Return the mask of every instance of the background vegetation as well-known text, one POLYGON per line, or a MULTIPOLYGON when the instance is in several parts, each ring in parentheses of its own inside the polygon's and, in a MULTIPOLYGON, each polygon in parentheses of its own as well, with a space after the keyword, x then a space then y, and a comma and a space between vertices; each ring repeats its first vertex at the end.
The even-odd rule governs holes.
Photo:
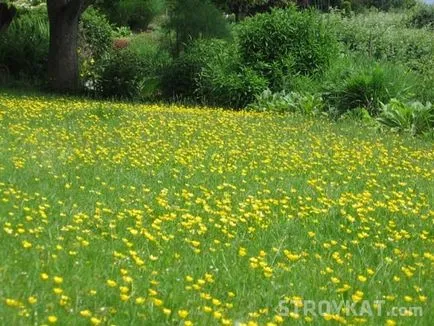
MULTIPOLYGON (((173 101, 239 109, 245 108, 275 111, 264 99, 275 93, 275 98, 286 97, 291 94, 305 99, 306 104, 312 98, 321 99, 321 105, 315 110, 336 119, 350 112, 364 110, 375 119, 393 98, 411 108, 416 101, 428 106, 434 100, 434 67, 433 6, 409 1, 354 1, 318 2, 311 2, 308 9, 302 1, 296 6, 288 1, 145 0, 98 1, 81 16, 79 50, 83 92, 94 97, 119 98, 143 101, 173 101)), ((43 88, 46 80, 46 62, 49 40, 46 10, 43 3, 34 2, 38 6, 21 8, 10 27, 0 35, 0 65, 2 73, 0 83, 7 85, 35 85, 43 88)))

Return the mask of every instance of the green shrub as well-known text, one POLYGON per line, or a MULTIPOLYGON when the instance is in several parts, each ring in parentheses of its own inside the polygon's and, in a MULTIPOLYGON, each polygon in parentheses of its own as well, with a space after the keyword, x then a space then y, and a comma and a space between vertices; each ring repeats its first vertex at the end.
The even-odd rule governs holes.
POLYGON ((343 88, 337 92, 338 100, 338 107, 340 111, 346 111, 355 108, 364 107, 371 113, 375 113, 379 106, 380 102, 387 101, 390 96, 389 95, 388 87, 384 72, 381 68, 377 67, 372 70, 361 71, 360 74, 349 77, 346 81, 343 88))
POLYGON ((132 32, 130 28, 127 26, 123 26, 117 27, 115 26, 112 33, 112 37, 115 38, 123 38, 132 36, 132 32))
POLYGON ((245 107, 254 100, 255 95, 263 91, 267 86, 267 81, 250 68, 242 67, 237 71, 225 71, 222 67, 207 65, 201 72, 199 76, 199 80, 195 94, 204 104, 235 109, 240 109, 245 107))
POLYGON ((426 65, 424 71, 419 74, 420 81, 416 90, 415 91, 415 96, 418 100, 426 102, 427 101, 434 103, 434 60, 432 62, 426 65))
POLYGON ((143 66, 139 56, 135 53, 127 49, 116 51, 112 51, 104 57, 99 67, 99 71, 98 76, 93 86, 98 95, 111 98, 125 98, 136 99, 141 98, 143 81, 143 66))
POLYGON ((334 36, 333 28, 322 20, 319 14, 313 11, 298 12, 294 6, 284 10, 274 10, 270 13, 260 14, 245 20, 237 29, 237 36, 242 62, 246 65, 254 69, 269 80, 271 88, 275 90, 282 89, 285 83, 285 79, 292 75, 310 75, 323 72, 328 66, 330 61, 337 52, 337 42, 334 36))
POLYGON ((83 14, 80 19, 79 30, 79 51, 82 57, 98 59, 106 52, 110 49, 112 42, 112 37, 113 31, 112 27, 105 16, 96 9, 90 6, 83 14))
POLYGON ((404 100, 414 97, 413 89, 415 89, 418 81, 413 73, 399 66, 383 63, 370 62, 365 60, 349 59, 343 60, 341 64, 336 65, 335 71, 328 72, 323 83, 323 91, 327 104, 332 108, 332 112, 339 116, 345 112, 359 108, 364 108, 372 115, 376 115, 382 103, 386 103, 392 98, 398 98, 404 100))
POLYGON ((149 39, 146 35, 140 34, 130 39, 129 47, 128 45, 129 50, 135 53, 140 57, 147 75, 160 75, 162 70, 170 63, 171 57, 168 51, 160 46, 159 42, 149 39))
POLYGON ((169 52, 161 48, 157 43, 152 41, 145 37, 139 35, 131 39, 128 48, 109 51, 101 61, 95 64, 95 78, 90 81, 90 88, 99 95, 105 97, 127 98, 143 100, 150 100, 160 97, 161 81, 161 76, 163 72, 170 63, 171 59, 169 52))
POLYGON ((407 28, 408 18, 406 14, 395 13, 370 12, 366 14, 346 17, 336 14, 331 14, 327 15, 328 19, 338 26, 338 37, 347 50, 350 56, 359 56, 368 58, 370 60, 385 61, 409 68, 413 71, 417 73, 418 87, 414 88, 415 97, 424 101, 434 101, 434 39, 431 31, 424 29, 407 28))
POLYGON ((188 47, 185 52, 175 59, 173 63, 166 71, 163 77, 163 93, 166 98, 179 98, 194 100, 204 104, 227 107, 237 108, 241 108, 254 100, 254 95, 263 91, 267 86, 267 81, 250 68, 244 67, 240 64, 239 55, 235 44, 222 40, 212 39, 208 40, 198 40, 188 47))
POLYGON ((174 32, 174 50, 175 54, 181 53, 186 45, 199 38, 223 38, 229 35, 229 29, 222 12, 218 10, 212 2, 208 0, 175 0, 169 11, 169 20, 166 26, 168 29, 174 32))
POLYGON ((304 94, 311 93, 317 93, 315 92, 321 93, 322 88, 321 88, 324 78, 324 74, 328 71, 326 70, 323 74, 317 75, 308 76, 300 75, 294 75, 287 79, 286 87, 284 88, 288 91, 292 91, 304 94))
POLYGON ((211 49, 211 53, 205 52, 206 48, 202 49, 194 44, 187 48, 185 52, 175 59, 170 66, 166 67, 162 77, 162 90, 163 96, 168 99, 194 98, 196 87, 196 79, 206 63, 205 59, 214 57, 211 49))
POLYGON ((416 7, 411 16, 408 23, 410 27, 411 26, 417 28, 425 28, 434 29, 434 5, 423 4, 416 7))
POLYGON ((349 121, 355 122, 353 121, 360 122, 363 126, 364 127, 370 126, 374 127, 379 123, 370 114, 365 108, 356 108, 343 114, 339 117, 339 121, 346 121, 351 120, 349 121))
POLYGON ((79 28, 79 36, 78 49, 80 65, 80 75, 84 88, 88 90, 90 85, 93 85, 96 78, 99 62, 104 55, 110 50, 112 43, 112 37, 113 31, 112 27, 105 16, 98 10, 90 6, 83 14, 80 19, 79 28))
MULTIPOLYGON (((344 9, 350 7, 352 11, 357 12, 366 12, 367 10, 384 11, 391 11, 394 9, 407 9, 415 6, 418 0, 352 0, 348 1, 346 0, 341 3, 341 6, 331 5, 335 8, 338 7, 344 9)), ((326 10, 330 8, 329 2, 322 0, 312 0, 315 2, 322 2, 325 6, 326 10)), ((340 1, 338 0, 338 5, 340 1)))
POLYGON ((405 14, 371 12, 366 14, 347 17, 336 14, 327 16, 337 25, 338 37, 342 44, 352 53, 378 60, 386 60, 406 65, 413 70, 421 72, 425 71, 427 65, 433 62, 434 58, 434 39, 432 34, 429 30, 407 28, 406 23, 408 18, 405 14))
POLYGON ((434 131, 434 106, 428 102, 425 105, 420 102, 412 102, 406 104, 393 98, 388 104, 384 104, 382 105, 380 114, 377 120, 380 124, 397 131, 408 131, 413 135, 417 135, 434 131))
POLYGON ((161 12, 164 8, 164 1, 160 0, 121 0, 117 6, 117 10, 115 14, 115 21, 118 25, 123 26, 129 26, 133 30, 142 30, 146 29, 154 17, 161 12))
POLYGON ((273 93, 270 89, 266 89, 260 94, 256 95, 254 102, 248 106, 248 109, 256 111, 265 112, 288 113, 300 113, 304 115, 311 115, 323 112, 324 104, 322 97, 320 95, 305 93, 293 92, 287 93, 283 91, 273 93))
POLYGON ((46 8, 41 8, 19 12, 5 32, 0 34, 0 63, 5 71, 8 70, 12 78, 29 80, 33 82, 40 82, 45 79, 47 66, 47 62, 49 42, 49 30, 47 13, 46 8))
POLYGON ((215 65, 220 66, 224 65, 226 70, 230 70, 229 66, 236 70, 238 63, 238 55, 235 47, 231 44, 222 40, 197 40, 187 48, 185 52, 175 59, 171 65, 165 71, 163 77, 163 93, 166 98, 194 98, 197 91, 197 80, 199 75, 206 65, 215 65))
POLYGON ((164 98, 170 100, 191 98, 194 96, 195 82, 195 78, 200 70, 200 63, 193 61, 190 56, 182 55, 175 60, 168 66, 164 70, 162 76, 162 86, 161 90, 164 98))
POLYGON ((162 75, 165 70, 171 63, 172 59, 168 50, 160 46, 158 42, 151 40, 145 36, 141 35, 137 35, 136 37, 132 38, 128 48, 131 52, 135 53, 140 59, 143 77, 142 92, 142 97, 149 99, 159 97, 161 92, 161 81, 162 75))
POLYGON ((95 0, 95 6, 103 12, 108 18, 110 22, 115 24, 120 27, 125 26, 137 31, 146 29, 153 19, 165 9, 165 0, 95 0))
POLYGON ((284 113, 290 111, 290 105, 291 101, 290 94, 288 94, 284 91, 277 92, 273 92, 268 88, 261 93, 255 96, 255 101, 253 102, 247 107, 249 110, 261 112, 269 112, 284 113))
POLYGON ((242 108, 254 100, 254 96, 264 90, 267 86, 267 81, 250 68, 241 65, 238 50, 235 44, 227 41, 214 39, 215 40, 199 40, 193 45, 190 53, 199 60, 201 65, 194 77, 194 97, 203 104, 237 109, 242 108))

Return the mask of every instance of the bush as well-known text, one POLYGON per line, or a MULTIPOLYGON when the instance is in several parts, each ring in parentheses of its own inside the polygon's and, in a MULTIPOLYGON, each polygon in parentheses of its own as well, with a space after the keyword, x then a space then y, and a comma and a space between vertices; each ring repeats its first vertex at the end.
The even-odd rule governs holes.
POLYGON ((169 13, 169 21, 166 27, 175 32, 175 46, 174 50, 175 54, 180 54, 186 45, 199 38, 222 38, 228 36, 229 32, 227 24, 223 17, 223 15, 214 5, 210 0, 176 0, 169 13))
POLYGON ((158 42, 150 39, 145 35, 138 35, 131 39, 128 47, 129 51, 135 53, 140 59, 143 77, 142 92, 142 96, 148 99, 160 96, 161 82, 162 75, 165 70, 171 63, 172 59, 167 49, 162 48, 158 42))
POLYGON ((25 79, 34 82, 39 82, 45 79, 47 66, 47 62, 49 43, 49 30, 47 13, 46 8, 41 8, 19 12, 11 24, 5 32, 0 34, 0 63, 5 71, 9 71, 11 77, 18 79, 25 79))
POLYGON ((337 42, 334 36, 333 29, 322 20, 319 14, 313 11, 298 12, 294 6, 284 10, 274 10, 270 13, 260 14, 245 20, 237 30, 237 38, 239 43, 242 62, 246 65, 254 69, 269 80, 271 88, 276 91, 285 87, 285 78, 292 75, 310 75, 323 72, 327 67, 330 61, 337 52, 337 42))
POLYGON ((81 57, 98 59, 106 52, 110 49, 112 42, 112 35, 113 31, 112 27, 105 16, 96 9, 90 6, 83 14, 80 19, 79 30, 79 49, 81 57))
POLYGON ((162 94, 164 98, 169 100, 182 99, 190 99, 194 97, 195 83, 195 78, 200 71, 201 67, 200 62, 196 62, 191 56, 185 54, 175 59, 163 72, 162 79, 162 94))
POLYGON ((80 65, 80 74, 84 87, 88 89, 93 84, 96 77, 99 60, 110 50, 112 43, 112 27, 105 16, 98 10, 90 6, 83 14, 80 19, 79 28, 79 36, 78 49, 80 65))
POLYGON ((267 81, 250 68, 244 67, 240 64, 239 55, 235 44, 222 40, 210 39, 212 40, 198 40, 188 47, 184 53, 179 56, 167 70, 163 77, 163 94, 168 98, 176 98, 191 99, 205 104, 219 106, 237 108, 241 108, 254 100, 254 95, 263 91, 267 86, 267 81))
POLYGON ((132 33, 131 29, 127 26, 122 26, 118 27, 114 27, 112 34, 113 38, 123 38, 132 36, 133 33, 132 33))
POLYGON ((432 62, 427 64, 424 71, 419 74, 420 81, 416 90, 415 91, 415 96, 418 100, 423 101, 428 101, 434 103, 434 59, 432 62))
POLYGON ((145 100, 155 99, 160 96, 161 82, 161 74, 170 63, 171 58, 168 52, 160 48, 157 43, 151 41, 142 36, 138 36, 130 40, 128 47, 122 49, 112 50, 105 55, 100 62, 95 65, 95 79, 91 82, 91 86, 98 95, 105 97, 128 98, 132 99, 145 100))
POLYGON ((165 7, 165 0, 97 0, 94 5, 103 12, 108 17, 109 21, 121 27, 123 26, 127 26, 132 29, 138 31, 146 29, 155 16, 161 13, 165 7))
POLYGON ((394 130, 399 131, 406 131, 411 132, 412 135, 416 135, 434 131, 434 106, 428 102, 424 105, 419 102, 412 102, 406 104, 395 99, 391 99, 390 103, 382 105, 381 112, 377 120, 381 124, 394 130))
POLYGON ((95 89, 98 94, 104 97, 115 98, 125 98, 136 99, 141 97, 143 78, 143 66, 139 56, 135 53, 127 49, 122 49, 124 50, 113 51, 106 55, 103 59, 99 67, 99 71, 98 76, 95 82, 95 89))
POLYGON ((323 90, 326 101, 331 108, 333 112, 339 116, 345 112, 359 108, 364 108, 372 115, 376 116, 382 103, 387 103, 392 98, 398 98, 404 100, 408 99, 414 96, 413 91, 417 83, 417 79, 413 73, 401 67, 390 64, 365 61, 366 60, 359 61, 353 58, 351 63, 345 60, 334 68, 337 70, 328 72, 323 85, 323 90))
POLYGON ((340 121, 345 121, 360 122, 363 127, 374 127, 378 125, 378 123, 375 118, 372 117, 368 111, 364 108, 356 108, 341 115, 339 118, 340 121))
POLYGON ((112 14, 113 21, 117 23, 120 26, 129 26, 133 30, 139 31, 146 29, 151 22, 155 16, 162 12, 164 8, 164 0, 120 0, 112 14))
POLYGON ((267 81, 250 68, 241 65, 238 50, 235 44, 220 40, 201 40, 196 42, 192 48, 194 55, 201 60, 201 67, 196 75, 194 79, 195 85, 194 94, 195 98, 204 104, 237 109, 242 108, 253 101, 255 95, 263 91, 267 86, 267 81))
POLYGON ((431 31, 407 28, 406 24, 407 18, 404 14, 382 13, 371 12, 367 14, 348 17, 337 15, 333 15, 329 16, 338 27, 338 38, 350 52, 378 60, 386 60, 406 65, 413 70, 421 72, 425 71, 427 65, 432 64, 434 53, 434 39, 431 31))
POLYGON ((423 28, 434 29, 434 5, 432 5, 424 4, 417 7, 412 14, 409 20, 409 26, 417 28, 423 28))
POLYGON ((269 89, 267 89, 255 97, 255 102, 247 106, 251 110, 263 112, 292 113, 300 113, 306 115, 318 114, 324 111, 324 103, 322 97, 318 95, 306 93, 304 94, 297 92, 293 92, 287 93, 284 91, 274 93, 269 89))
POLYGON ((207 65, 201 72, 199 76, 199 80, 196 91, 196 95, 201 99, 204 104, 235 109, 240 109, 245 107, 255 99, 255 95, 263 91, 267 86, 267 81, 250 68, 242 67, 237 71, 226 71, 218 66, 213 66, 207 65))
POLYGON ((424 29, 407 28, 408 17, 404 14, 400 13, 392 13, 370 12, 366 14, 349 17, 333 14, 328 16, 338 27, 338 36, 341 41, 346 47, 350 55, 361 56, 368 58, 370 60, 385 61, 409 68, 418 74, 418 87, 414 89, 415 94, 418 99, 425 101, 434 101, 434 39, 431 31, 424 29))
POLYGON ((163 93, 166 98, 192 98, 196 97, 197 84, 197 80, 202 70, 205 66, 215 64, 219 66, 225 65, 225 70, 230 70, 230 66, 235 70, 238 64, 238 55, 235 47, 227 42, 222 40, 197 40, 187 48, 185 52, 183 53, 173 61, 172 65, 167 68, 163 76, 163 93))
POLYGON ((139 0, 121 0, 119 6, 119 11, 120 21, 124 23, 121 25, 128 25, 131 29, 136 30, 141 30, 147 28, 150 23, 155 16, 163 9, 162 5, 162 1, 151 0, 147 1, 139 0))
POLYGON ((128 46, 129 50, 135 53, 140 57, 143 64, 145 70, 147 74, 161 74, 161 70, 165 67, 170 63, 171 59, 169 52, 165 49, 161 47, 157 41, 152 40, 147 37, 147 35, 140 34, 130 39, 130 42, 128 46))

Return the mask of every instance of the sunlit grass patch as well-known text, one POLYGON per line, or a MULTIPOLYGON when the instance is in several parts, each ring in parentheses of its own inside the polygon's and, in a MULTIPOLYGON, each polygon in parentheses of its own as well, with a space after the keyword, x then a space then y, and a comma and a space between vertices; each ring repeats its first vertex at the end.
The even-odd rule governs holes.
POLYGON ((310 118, 165 106, 149 106, 59 98, 27 97, 2 94, 0 98, 0 282, 0 324, 117 324, 263 324, 298 323, 326 324, 330 322, 380 324, 428 325, 432 321, 433 271, 434 254, 432 249, 434 153, 432 143, 393 135, 385 137, 347 122, 339 124, 310 118), (302 304, 322 301, 351 302, 356 310, 320 311, 303 311, 302 304), (360 313, 364 300, 371 304, 372 313, 360 313), (384 300, 380 312, 375 300, 384 300), (412 307, 422 307, 421 317, 412 307), (403 308, 397 316, 395 307, 403 308))

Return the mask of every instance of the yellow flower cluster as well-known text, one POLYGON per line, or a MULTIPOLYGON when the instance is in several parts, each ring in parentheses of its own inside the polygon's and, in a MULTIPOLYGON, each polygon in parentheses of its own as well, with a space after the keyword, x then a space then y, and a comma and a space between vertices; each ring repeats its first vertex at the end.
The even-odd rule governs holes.
POLYGON ((393 134, 383 138, 371 131, 312 118, 180 107, 102 102, 69 98, 26 97, 0 94, 0 325, 77 324, 102 325, 152 325, 167 324, 190 325, 276 325, 294 322, 318 324, 326 323, 392 325, 428 325, 433 293, 434 152, 432 144, 422 140, 407 140, 393 134), (304 300, 347 300, 358 307, 365 301, 385 300, 382 313, 365 316, 350 314, 344 309, 321 315, 303 313, 304 300), (409 310, 399 316, 386 314, 391 308, 421 306, 426 313, 418 317, 409 310), (283 298, 288 311, 280 315, 276 309, 283 298))

